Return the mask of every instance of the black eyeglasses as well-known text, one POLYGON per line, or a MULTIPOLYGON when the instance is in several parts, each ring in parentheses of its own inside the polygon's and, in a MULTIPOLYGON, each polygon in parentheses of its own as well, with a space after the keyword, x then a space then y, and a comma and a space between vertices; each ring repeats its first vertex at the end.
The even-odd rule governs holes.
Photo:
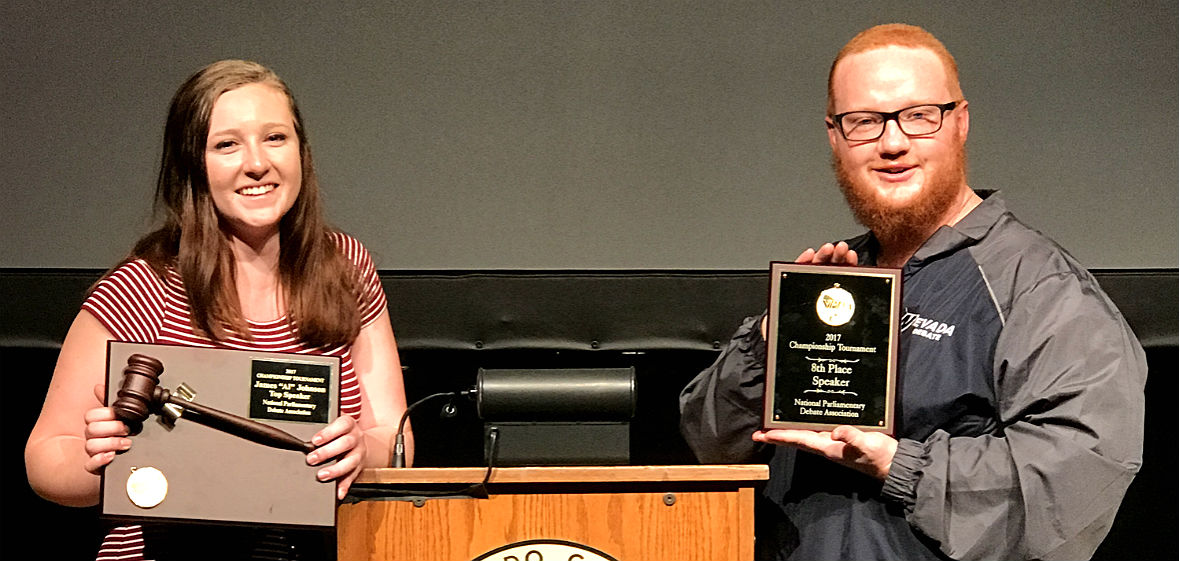
POLYGON ((945 112, 952 110, 961 102, 953 101, 945 104, 924 104, 909 107, 892 112, 856 111, 829 116, 846 140, 855 142, 876 140, 882 136, 887 122, 891 120, 896 121, 901 131, 908 136, 917 136, 933 134, 941 129, 945 112))

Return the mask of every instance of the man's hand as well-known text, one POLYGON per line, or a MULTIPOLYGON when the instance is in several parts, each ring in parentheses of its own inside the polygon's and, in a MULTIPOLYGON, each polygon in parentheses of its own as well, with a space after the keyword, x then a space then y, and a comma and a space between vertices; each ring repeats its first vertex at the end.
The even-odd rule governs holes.
POLYGON ((780 445, 791 445, 808 452, 818 454, 838 463, 862 472, 882 481, 887 477, 897 446, 897 441, 890 436, 880 433, 860 430, 850 426, 839 426, 830 432, 778 429, 755 432, 752 437, 754 441, 780 445))
POLYGON ((841 241, 836 244, 827 243, 821 246, 818 251, 814 249, 809 248, 800 254, 794 262, 798 264, 831 265, 841 265, 856 266, 858 261, 857 253, 849 248, 846 242, 841 241))
MULTIPOLYGON (((857 252, 850 249, 846 242, 841 241, 836 244, 827 243, 821 246, 819 250, 809 248, 801 253, 794 262, 798 264, 831 265, 839 265, 856 266, 858 262, 857 252)), ((761 333, 765 341, 767 336, 767 318, 763 317, 761 324, 761 333)))

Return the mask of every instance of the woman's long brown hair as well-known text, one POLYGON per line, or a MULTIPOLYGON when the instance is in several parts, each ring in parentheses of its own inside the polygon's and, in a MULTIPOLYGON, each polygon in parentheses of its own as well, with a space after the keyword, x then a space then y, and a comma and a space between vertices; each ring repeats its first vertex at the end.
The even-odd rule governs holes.
POLYGON ((218 341, 232 335, 249 340, 248 324, 242 314, 235 283, 235 262, 227 233, 210 196, 205 165, 205 150, 213 105, 221 94, 248 84, 262 83, 273 87, 287 95, 301 154, 302 186, 296 201, 280 222, 279 280, 287 306, 288 317, 303 342, 315 347, 334 347, 352 342, 360 330, 360 273, 329 237, 330 229, 324 221, 310 146, 297 105, 288 87, 274 72, 252 61, 222 60, 205 67, 186 80, 172 99, 164 133, 164 142, 155 197, 155 212, 163 217, 163 226, 140 239, 125 262, 143 258, 163 279, 169 266, 175 266, 183 281, 191 309, 194 330, 218 341))

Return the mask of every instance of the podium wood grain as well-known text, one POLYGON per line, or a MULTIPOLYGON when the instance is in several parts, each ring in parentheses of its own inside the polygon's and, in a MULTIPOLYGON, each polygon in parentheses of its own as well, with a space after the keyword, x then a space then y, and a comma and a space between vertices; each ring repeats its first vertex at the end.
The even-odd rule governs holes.
MULTIPOLYGON (((488 499, 430 499, 421 507, 401 500, 369 500, 338 507, 338 551, 341 560, 468 561, 506 544, 533 539, 567 540, 598 549, 622 561, 747 561, 753 558, 753 485, 767 477, 767 466, 645 466, 637 467, 553 468, 497 468, 490 481, 491 495, 488 499), (511 492, 497 493, 496 484, 511 485, 511 492), (674 493, 675 503, 665 503, 665 494, 674 493)), ((483 480, 482 468, 370 470, 360 480, 368 484, 473 483, 483 480)))

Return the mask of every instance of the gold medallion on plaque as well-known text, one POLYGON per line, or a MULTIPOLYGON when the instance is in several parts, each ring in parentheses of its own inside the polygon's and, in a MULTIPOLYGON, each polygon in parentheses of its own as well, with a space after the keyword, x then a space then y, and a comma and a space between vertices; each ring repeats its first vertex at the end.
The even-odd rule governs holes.
POLYGON ((816 302, 816 311, 818 318, 826 324, 832 326, 841 326, 848 322, 854 314, 856 305, 853 295, 836 283, 832 287, 822 291, 816 302))
POLYGON ((154 467, 133 468, 127 480, 126 487, 127 494, 132 503, 141 508, 147 509, 157 506, 166 498, 168 491, 168 480, 161 471, 154 467))

